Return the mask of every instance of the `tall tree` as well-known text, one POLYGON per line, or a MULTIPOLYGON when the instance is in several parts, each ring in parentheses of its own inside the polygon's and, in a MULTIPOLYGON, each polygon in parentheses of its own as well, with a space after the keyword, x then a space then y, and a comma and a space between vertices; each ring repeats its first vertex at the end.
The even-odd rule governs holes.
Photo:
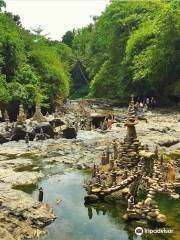
POLYGON ((74 31, 67 31, 62 38, 62 42, 69 46, 70 47, 72 47, 72 45, 74 37, 74 31))

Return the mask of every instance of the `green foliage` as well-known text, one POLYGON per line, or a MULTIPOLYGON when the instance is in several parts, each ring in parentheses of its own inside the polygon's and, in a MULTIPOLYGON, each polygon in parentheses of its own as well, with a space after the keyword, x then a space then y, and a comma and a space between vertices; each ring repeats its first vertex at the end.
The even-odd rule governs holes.
POLYGON ((62 42, 67 45, 67 46, 72 47, 72 45, 74 37, 74 32, 70 31, 67 31, 63 37, 62 38, 62 42))
POLYGON ((3 13, 0 13, 0 102, 18 101, 32 105, 36 103, 47 104, 53 104, 54 100, 60 96, 67 96, 69 93, 69 80, 70 76, 67 62, 68 56, 68 47, 58 41, 58 47, 54 43, 42 36, 40 32, 33 34, 21 27, 20 18, 17 16, 7 12, 3 13), (61 54, 63 60, 61 60, 61 54))
POLYGON ((85 97, 89 94, 88 93, 89 88, 88 90, 89 86, 87 85, 83 85, 81 86, 77 89, 73 89, 73 90, 70 96, 72 99, 76 99, 80 98, 85 97))
POLYGON ((8 89, 7 84, 3 75, 0 75, 0 101, 2 101, 7 102, 10 98, 9 92, 8 89))
POLYGON ((4 0, 0 0, 0 12, 2 8, 5 7, 6 7, 5 1, 4 0))
POLYGON ((94 23, 75 32, 73 44, 73 51, 78 58, 82 59, 87 72, 91 81, 90 84, 89 95, 97 97, 124 97, 130 94, 144 95, 148 94, 157 95, 171 95, 180 96, 179 86, 180 64, 179 39, 180 39, 180 5, 178 1, 164 1, 156 0, 154 1, 114 1, 107 7, 105 11, 100 17, 96 18, 94 23))
POLYGON ((64 67, 60 60, 59 56, 57 54, 56 49, 51 47, 51 48, 44 44, 44 43, 39 42, 34 46, 31 57, 31 62, 41 77, 41 87, 45 90, 47 94, 50 98, 52 100, 60 95, 61 96, 67 96, 69 93, 69 80, 64 67))
POLYGON ((90 96, 105 97, 113 97, 113 95, 116 91, 117 84, 115 79, 112 77, 114 72, 115 70, 116 72, 116 67, 112 65, 110 61, 106 60, 104 63, 101 67, 99 71, 94 78, 91 83, 90 92, 91 93, 90 96))
MULTIPOLYGON (((6 12, 4 13, 0 12, 0 102, 18 101, 32 105, 36 103, 40 103, 46 105, 53 105, 54 101, 60 96, 68 96, 70 86, 71 88, 71 96, 76 97, 80 97, 86 95, 93 97, 106 97, 110 98, 119 97, 125 97, 133 93, 137 95, 176 96, 180 96, 180 82, 179 78, 180 74, 180 16, 180 3, 177 1, 165 1, 161 0, 147 1, 118 1, 114 0, 109 5, 101 16, 92 18, 95 22, 81 29, 66 32, 61 41, 52 41, 43 36, 41 27, 34 29, 34 34, 22 28, 19 16, 14 15, 6 12)), ((0 0, 0 9, 5 6, 4 1, 0 0)))

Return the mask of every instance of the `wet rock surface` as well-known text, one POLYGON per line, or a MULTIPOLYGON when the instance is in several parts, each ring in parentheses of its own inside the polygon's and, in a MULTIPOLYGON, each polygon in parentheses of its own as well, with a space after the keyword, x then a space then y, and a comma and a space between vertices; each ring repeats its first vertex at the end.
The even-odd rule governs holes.
POLYGON ((54 220, 55 218, 51 208, 47 204, 41 203, 41 204, 34 200, 27 194, 17 190, 12 189, 10 184, 0 183, 0 235, 1 239, 5 240, 14 239, 34 239, 37 235, 43 233, 42 228, 54 220))

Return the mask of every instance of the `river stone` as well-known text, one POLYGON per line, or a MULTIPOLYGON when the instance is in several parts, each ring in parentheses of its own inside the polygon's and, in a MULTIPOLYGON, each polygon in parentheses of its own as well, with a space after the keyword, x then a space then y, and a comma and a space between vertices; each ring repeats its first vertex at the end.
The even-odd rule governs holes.
POLYGON ((155 212, 150 212, 149 211, 148 216, 152 217, 156 217, 158 214, 155 212))
POLYGON ((89 204, 98 202, 99 199, 98 196, 97 196, 93 194, 89 195, 86 195, 84 198, 85 204, 89 204))
POLYGON ((24 140, 27 132, 29 134, 29 140, 30 140, 32 141, 35 137, 35 132, 31 131, 33 132, 28 132, 23 128, 21 127, 16 127, 13 131, 13 135, 11 136, 10 141, 15 141, 24 140))
POLYGON ((4 136, 5 135, 0 134, 0 144, 1 144, 5 143, 9 141, 9 139, 4 136))
POLYGON ((146 198, 145 202, 144 200, 145 205, 153 204, 152 203, 152 199, 148 197, 149 198, 146 198))
POLYGON ((63 130, 63 137, 68 139, 72 139, 77 137, 77 133, 75 129, 76 128, 70 127, 63 130))
POLYGON ((165 215, 161 214, 159 214, 158 216, 157 214, 156 220, 157 222, 162 224, 166 222, 167 219, 165 215))
POLYGON ((130 220, 137 219, 141 219, 141 214, 140 214, 136 212, 129 212, 128 215, 128 219, 132 219, 130 220))
POLYGON ((34 129, 35 133, 38 134, 41 132, 41 128, 43 131, 43 133, 47 134, 50 138, 54 138, 54 133, 53 128, 50 123, 42 122, 44 123, 38 123, 34 129))
POLYGON ((128 194, 129 192, 129 188, 125 188, 121 190, 122 192, 122 194, 128 194))
POLYGON ((124 214, 122 218, 126 221, 128 220, 128 214, 126 214, 128 213, 124 214))
POLYGON ((155 193, 155 191, 151 190, 150 189, 149 194, 154 195, 155 193))
POLYGON ((91 190, 93 191, 91 192, 96 193, 98 193, 102 190, 99 188, 95 188, 91 190))
POLYGON ((171 196, 171 198, 176 200, 179 199, 180 195, 176 193, 173 193, 169 196, 171 196))
POLYGON ((148 151, 148 152, 144 150, 142 151, 140 151, 139 154, 140 156, 146 158, 150 158, 154 157, 154 153, 148 151))

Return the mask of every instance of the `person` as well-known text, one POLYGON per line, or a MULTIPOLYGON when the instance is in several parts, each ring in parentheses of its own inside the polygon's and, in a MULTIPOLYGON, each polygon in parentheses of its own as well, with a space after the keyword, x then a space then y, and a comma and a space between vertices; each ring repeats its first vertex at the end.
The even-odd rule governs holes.
POLYGON ((107 117, 107 125, 108 129, 112 129, 112 125, 113 121, 114 118, 112 113, 109 113, 107 117))
POLYGON ((145 102, 149 108, 150 101, 151 100, 147 97, 145 102))
POLYGON ((141 113, 143 110, 144 106, 143 102, 140 102, 139 106, 141 113))
POLYGON ((107 120, 107 125, 108 129, 112 129, 112 120, 110 119, 107 120))
POLYGON ((142 114, 143 103, 141 101, 140 103, 138 102, 137 101, 134 107, 135 111, 135 117, 139 120, 145 120, 147 124, 147 120, 142 114))
POLYGON ((41 186, 39 189, 39 202, 43 202, 43 198, 44 194, 43 189, 41 186))
POLYGON ((131 195, 128 199, 128 210, 129 210, 133 209, 134 205, 134 197, 131 195))
POLYGON ((154 97, 152 97, 151 100, 151 108, 154 109, 156 104, 156 101, 154 97))
POLYGON ((148 107, 147 102, 145 105, 144 103, 143 112, 147 112, 148 111, 148 107))
POLYGON ((139 102, 136 102, 134 106, 135 114, 135 116, 138 116, 139 114, 139 109, 140 105, 139 102))
POLYGON ((28 144, 29 142, 29 135, 30 134, 26 133, 25 138, 25 143, 28 144))

